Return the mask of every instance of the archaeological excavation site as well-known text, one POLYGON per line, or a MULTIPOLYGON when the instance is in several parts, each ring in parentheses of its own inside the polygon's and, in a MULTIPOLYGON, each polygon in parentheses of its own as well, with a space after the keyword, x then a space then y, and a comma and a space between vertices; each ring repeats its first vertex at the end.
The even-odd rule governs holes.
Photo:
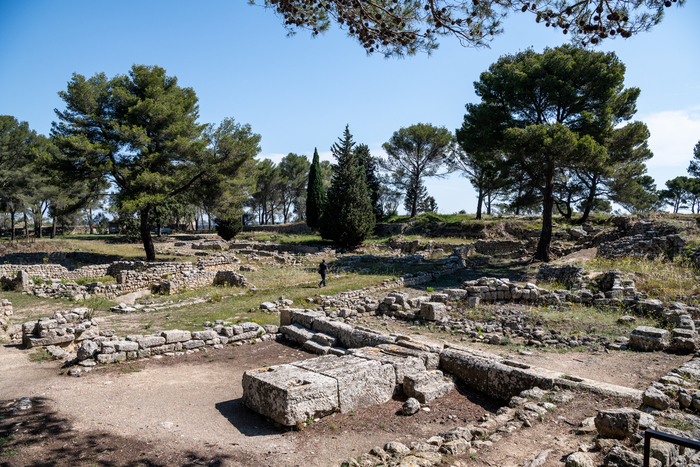
POLYGON ((539 231, 522 218, 416 227, 411 224, 380 224, 376 235, 356 249, 340 249, 309 236, 302 223, 245 231, 229 242, 213 234, 174 234, 156 238, 157 261, 145 261, 137 244, 110 244, 98 239, 38 241, 7 248, 0 265, 2 287, 0 381, 3 408, 0 418, 1 465, 258 466, 611 466, 700 466, 700 452, 662 439, 651 438, 645 465, 645 433, 660 433, 690 440, 700 440, 700 358, 697 328, 700 323, 698 275, 700 230, 694 216, 601 216, 582 226, 562 226, 553 230, 552 262, 532 261, 539 231), (318 264, 325 259, 329 267, 326 287, 319 287, 318 264))

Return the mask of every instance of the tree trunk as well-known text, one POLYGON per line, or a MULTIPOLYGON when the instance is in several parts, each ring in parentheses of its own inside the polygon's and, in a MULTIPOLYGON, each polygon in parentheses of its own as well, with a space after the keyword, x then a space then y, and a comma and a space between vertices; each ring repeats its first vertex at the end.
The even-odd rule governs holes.
POLYGON ((542 230, 535 256, 535 259, 545 262, 550 262, 551 251, 550 246, 552 234, 552 212, 554 203, 553 190, 553 177, 548 175, 543 196, 542 230))
POLYGON ((151 236, 150 227, 150 207, 147 207, 140 210, 140 230, 141 236, 143 243, 147 261, 155 261, 155 251, 153 241, 151 236))
POLYGON ((61 223, 62 231, 62 235, 66 235, 65 226, 65 216, 61 216, 61 223))
POLYGON ((88 218, 89 226, 89 234, 92 235, 93 235, 94 231, 93 230, 93 222, 92 209, 90 206, 89 211, 89 220, 88 218))
POLYGON ((581 219, 581 223, 585 223, 587 220, 591 212, 597 189, 597 183, 593 180, 593 184, 586 201, 583 214, 581 219))
POLYGON ((482 206, 484 197, 484 193, 482 188, 479 189, 478 197, 476 215, 476 220, 481 220, 482 218, 482 206))
POLYGON ((55 214, 53 217, 52 226, 51 239, 53 239, 56 237, 57 227, 57 220, 55 214))
POLYGON ((14 241, 15 239, 15 211, 13 210, 10 211, 11 221, 11 241, 14 241))
POLYGON ((26 211, 24 213, 24 225, 25 237, 28 241, 29 237, 28 224, 28 219, 26 211))

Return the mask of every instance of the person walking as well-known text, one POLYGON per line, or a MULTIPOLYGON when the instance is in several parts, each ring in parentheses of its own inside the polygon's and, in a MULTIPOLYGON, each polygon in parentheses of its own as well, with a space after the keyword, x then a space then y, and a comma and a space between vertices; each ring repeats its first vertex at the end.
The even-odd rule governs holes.
POLYGON ((323 284, 324 288, 326 286, 326 282, 325 282, 328 269, 329 269, 325 259, 323 259, 319 266, 319 270, 318 271, 321 276, 321 280, 318 286, 320 288, 323 284))

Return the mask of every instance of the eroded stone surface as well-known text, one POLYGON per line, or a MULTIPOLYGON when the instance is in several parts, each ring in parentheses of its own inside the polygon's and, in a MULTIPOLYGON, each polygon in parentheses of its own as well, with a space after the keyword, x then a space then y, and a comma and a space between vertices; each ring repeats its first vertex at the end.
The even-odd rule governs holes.
POLYGON ((294 426, 298 422, 311 418, 326 416, 338 410, 339 406, 337 381, 333 378, 292 365, 281 365, 273 367, 245 371, 242 381, 243 391, 243 403, 251 409, 283 425, 294 426))

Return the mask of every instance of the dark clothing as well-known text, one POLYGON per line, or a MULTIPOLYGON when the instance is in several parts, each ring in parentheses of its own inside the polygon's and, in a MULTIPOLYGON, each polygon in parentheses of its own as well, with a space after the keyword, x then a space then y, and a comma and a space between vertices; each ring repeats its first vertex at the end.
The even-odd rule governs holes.
POLYGON ((326 274, 328 270, 328 265, 324 262, 322 262, 319 267, 318 271, 321 276, 322 280, 319 284, 320 289, 321 285, 326 286, 325 280, 326 278, 326 274))

